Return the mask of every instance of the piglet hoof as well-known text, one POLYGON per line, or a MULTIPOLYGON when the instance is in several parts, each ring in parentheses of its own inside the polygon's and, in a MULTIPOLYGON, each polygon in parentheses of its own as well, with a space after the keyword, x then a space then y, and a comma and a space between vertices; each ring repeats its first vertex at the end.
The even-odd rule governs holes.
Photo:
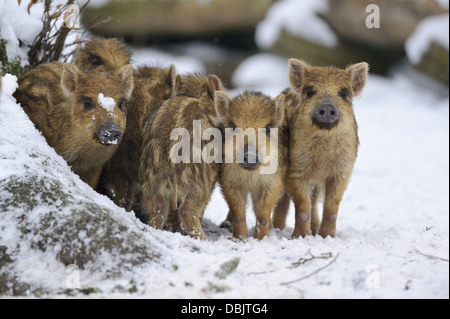
POLYGON ((303 229, 297 230, 299 229, 294 229, 294 231, 292 235, 292 238, 300 238, 300 237, 304 238, 312 235, 311 229, 303 229))
POLYGON ((207 239, 206 235, 202 232, 204 231, 197 231, 187 234, 192 238, 201 240, 206 241, 207 239))
POLYGON ((265 236, 269 237, 269 232, 267 231, 255 228, 254 237, 255 238, 259 240, 262 240, 265 236))
POLYGON ((321 227, 319 230, 318 234, 322 237, 325 238, 329 236, 333 238, 335 237, 336 233, 336 229, 334 228, 329 228, 321 227))
POLYGON ((234 238, 243 239, 247 239, 249 237, 248 232, 249 231, 240 231, 242 232, 237 231, 233 231, 233 236, 234 238))
POLYGON ((282 230, 286 228, 286 224, 285 221, 281 221, 281 222, 277 220, 274 220, 272 223, 272 228, 274 228, 282 230))

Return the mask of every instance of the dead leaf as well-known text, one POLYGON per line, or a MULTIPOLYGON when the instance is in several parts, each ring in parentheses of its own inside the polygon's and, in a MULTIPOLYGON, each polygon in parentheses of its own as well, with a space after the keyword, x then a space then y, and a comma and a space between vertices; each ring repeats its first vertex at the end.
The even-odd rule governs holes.
POLYGON ((74 11, 72 8, 70 11, 68 10, 64 13, 64 17, 63 18, 65 22, 74 12, 74 11))
POLYGON ((28 5, 28 12, 30 15, 30 10, 32 6, 38 2, 38 0, 31 0, 29 4, 28 5))

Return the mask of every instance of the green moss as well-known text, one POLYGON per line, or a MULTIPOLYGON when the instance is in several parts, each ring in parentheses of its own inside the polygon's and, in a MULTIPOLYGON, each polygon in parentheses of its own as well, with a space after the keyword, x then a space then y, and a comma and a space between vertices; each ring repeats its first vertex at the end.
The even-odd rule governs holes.
POLYGON ((235 258, 226 262, 221 265, 219 270, 214 274, 217 278, 224 279, 230 274, 235 271, 239 264, 240 260, 240 258, 235 258))
MULTIPOLYGON (((135 229, 122 221, 119 215, 114 214, 107 208, 94 202, 89 198, 81 196, 76 189, 71 189, 60 181, 47 175, 43 176, 38 176, 28 173, 24 175, 14 175, 4 180, 0 180, 0 218, 6 215, 10 217, 15 216, 10 227, 16 227, 21 238, 18 241, 17 252, 7 250, 5 246, 0 246, 0 295, 46 295, 45 287, 32 285, 17 274, 14 268, 16 260, 16 253, 20 251, 23 243, 24 247, 39 252, 48 252, 54 256, 55 260, 65 266, 73 264, 90 273, 94 273, 104 278, 118 278, 126 272, 133 272, 134 268, 149 263, 157 261, 160 256, 159 251, 146 241, 139 229, 135 229)), ((61 294, 87 294, 99 292, 88 288, 84 288, 74 291, 62 291, 61 294)), ((131 281, 124 289, 130 293, 138 292, 137 282, 131 281)))
POLYGON ((30 69, 28 65, 24 66, 21 65, 21 63, 20 59, 16 58, 12 60, 9 59, 6 52, 6 42, 4 39, 0 39, 0 63, 1 73, 4 74, 9 73, 19 77, 25 73, 30 69))
POLYGON ((68 204, 69 195, 62 191, 63 188, 61 183, 55 179, 44 179, 33 176, 29 178, 20 177, 16 176, 12 176, 8 182, 1 188, 8 192, 11 195, 0 202, 0 211, 6 211, 14 208, 18 208, 25 211, 29 211, 35 208, 37 205, 48 204, 54 205, 56 201, 61 207, 68 204))
POLYGON ((213 293, 220 293, 225 292, 231 290, 231 288, 227 285, 223 285, 217 284, 210 282, 208 282, 208 285, 205 290, 209 291, 213 293))

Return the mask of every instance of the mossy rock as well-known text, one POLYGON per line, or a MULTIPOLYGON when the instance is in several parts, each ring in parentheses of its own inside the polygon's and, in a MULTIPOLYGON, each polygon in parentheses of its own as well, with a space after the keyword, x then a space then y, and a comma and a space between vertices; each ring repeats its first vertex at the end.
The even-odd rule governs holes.
POLYGON ((390 51, 383 51, 365 47, 363 44, 346 41, 340 41, 337 47, 326 47, 301 38, 292 34, 283 29, 277 41, 270 50, 271 52, 290 58, 292 57, 302 59, 313 65, 321 66, 330 65, 342 68, 354 63, 365 62, 369 63, 371 72, 381 74, 386 74, 391 66, 403 58, 403 51, 400 52, 396 50, 390 51))
POLYGON ((274 1, 270 0, 209 0, 205 1, 191 0, 180 1, 140 0, 125 1, 121 0, 113 0, 100 7, 88 7, 83 10, 83 23, 95 33, 106 36, 119 36, 137 39, 177 39, 219 36, 232 33, 238 34, 255 28, 257 23, 263 19, 267 10, 274 1), (94 23, 106 17, 110 17, 103 23, 94 23))
POLYGON ((418 64, 413 67, 430 77, 448 86, 449 84, 449 60, 450 58, 448 49, 447 49, 440 44, 433 41, 430 45, 428 49, 424 54, 422 58, 418 64))
POLYGON ((132 273, 133 268, 158 261, 161 254, 139 227, 120 214, 119 209, 113 212, 78 193, 76 189, 67 189, 58 179, 30 174, 19 176, 15 175, 0 181, 0 267, 0 295, 35 295, 48 293, 46 286, 29 281, 21 275, 16 265, 25 262, 28 255, 41 255, 51 267, 60 264, 62 269, 69 265, 75 265, 80 269, 100 279, 115 278, 127 273, 132 273), (18 243, 14 247, 7 243, 12 240, 18 243))

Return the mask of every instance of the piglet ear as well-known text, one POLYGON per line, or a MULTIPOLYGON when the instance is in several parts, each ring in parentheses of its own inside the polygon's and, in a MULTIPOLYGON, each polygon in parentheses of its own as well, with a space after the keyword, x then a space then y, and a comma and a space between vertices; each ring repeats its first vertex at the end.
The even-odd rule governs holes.
POLYGON ((289 62, 289 78, 291 86, 294 91, 299 92, 301 91, 301 87, 304 76, 307 71, 309 67, 309 66, 306 62, 296 59, 290 59, 289 62))
POLYGON ((87 54, 83 51, 85 51, 79 43, 76 47, 73 57, 73 61, 72 61, 75 65, 80 66, 82 65, 83 57, 87 54))
POLYGON ((362 91, 366 83, 367 78, 369 69, 369 67, 368 63, 364 62, 360 63, 351 65, 346 68, 346 71, 350 73, 351 77, 353 93, 353 96, 358 96, 362 91))
POLYGON ((173 92, 174 94, 180 91, 182 82, 182 78, 181 75, 177 74, 174 80, 173 85, 173 92))
POLYGON ((232 102, 232 98, 226 93, 222 91, 218 90, 214 92, 214 99, 215 109, 220 122, 223 122, 226 118, 227 113, 232 102))
POLYGON ((72 97, 75 95, 75 91, 77 86, 79 74, 79 71, 77 67, 73 65, 68 63, 64 63, 61 78, 61 87, 63 92, 66 97, 72 97))
POLYGON ((285 95, 281 94, 275 98, 275 110, 277 115, 279 119, 278 125, 280 126, 283 123, 285 111, 285 95))
POLYGON ((209 75, 208 77, 209 87, 209 91, 212 97, 213 96, 216 91, 224 91, 224 87, 220 79, 215 75, 209 75))
POLYGON ((120 75, 125 85, 125 90, 124 95, 126 99, 130 98, 134 88, 134 77, 133 79, 134 68, 130 65, 128 64, 123 67, 120 73, 120 75))
POLYGON ((173 90, 174 89, 176 84, 177 74, 176 69, 174 65, 170 65, 166 72, 167 72, 167 78, 168 82, 173 90))

